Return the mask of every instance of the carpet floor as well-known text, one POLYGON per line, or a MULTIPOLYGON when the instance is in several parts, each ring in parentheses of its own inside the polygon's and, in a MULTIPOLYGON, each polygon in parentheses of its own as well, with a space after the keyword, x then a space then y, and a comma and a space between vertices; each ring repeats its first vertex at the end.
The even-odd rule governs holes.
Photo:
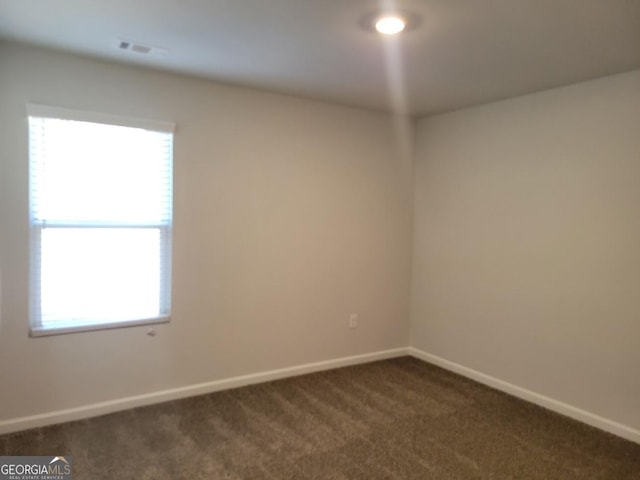
POLYGON ((0 436, 0 455, 71 455, 74 479, 154 479, 322 479, 333 480, 418 479, 422 480, 507 479, 571 480, 578 479, 640 480, 640 446, 512 397, 416 359, 406 357, 323 372, 190 398, 79 421, 0 436))

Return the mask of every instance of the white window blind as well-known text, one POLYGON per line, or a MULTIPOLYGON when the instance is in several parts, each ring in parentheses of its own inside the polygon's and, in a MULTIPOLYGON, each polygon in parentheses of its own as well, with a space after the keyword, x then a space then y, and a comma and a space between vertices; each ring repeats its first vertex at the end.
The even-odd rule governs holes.
POLYGON ((28 109, 29 123, 31 257, 31 335, 42 335, 164 321, 169 320, 171 297, 172 179, 173 161, 173 125, 40 106, 30 105, 28 109))

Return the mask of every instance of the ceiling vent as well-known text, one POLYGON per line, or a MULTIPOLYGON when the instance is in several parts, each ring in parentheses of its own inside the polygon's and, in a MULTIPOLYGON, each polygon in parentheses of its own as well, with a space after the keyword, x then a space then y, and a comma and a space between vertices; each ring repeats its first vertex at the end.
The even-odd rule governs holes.
POLYGON ((129 40, 122 39, 118 39, 117 44, 117 48, 122 51, 131 52, 136 54, 147 55, 162 56, 166 54, 168 50, 164 48, 156 47, 143 44, 129 40))

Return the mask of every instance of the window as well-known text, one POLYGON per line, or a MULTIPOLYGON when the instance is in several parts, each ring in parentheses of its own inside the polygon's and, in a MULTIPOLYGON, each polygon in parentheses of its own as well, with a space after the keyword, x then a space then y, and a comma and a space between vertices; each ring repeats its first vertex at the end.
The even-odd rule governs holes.
POLYGON ((30 279, 31 335, 37 336, 168 321, 170 313, 171 279, 173 125, 35 105, 28 105, 30 180, 31 273, 30 279))

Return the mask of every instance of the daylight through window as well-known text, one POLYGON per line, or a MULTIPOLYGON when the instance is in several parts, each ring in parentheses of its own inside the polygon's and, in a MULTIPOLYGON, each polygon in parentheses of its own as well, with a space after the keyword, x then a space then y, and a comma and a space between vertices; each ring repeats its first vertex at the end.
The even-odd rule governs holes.
POLYGON ((173 125, 31 105, 28 107, 29 121, 31 260, 31 333, 37 335, 167 321, 170 315, 171 273, 173 125))

